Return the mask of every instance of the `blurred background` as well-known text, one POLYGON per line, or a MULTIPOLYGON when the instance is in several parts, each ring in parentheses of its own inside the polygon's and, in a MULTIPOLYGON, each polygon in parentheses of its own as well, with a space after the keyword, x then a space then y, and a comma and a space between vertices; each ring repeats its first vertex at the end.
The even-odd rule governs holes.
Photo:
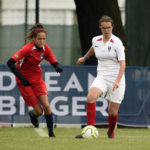
MULTIPOLYGON (((85 102, 88 88, 96 75, 96 67, 97 61, 95 55, 86 61, 85 65, 94 65, 92 66, 74 66, 78 57, 83 56, 88 50, 91 45, 91 41, 93 37, 101 34, 98 23, 99 19, 104 15, 110 15, 114 21, 114 26, 113 33, 121 39, 125 47, 126 60, 127 64, 126 75, 126 82, 127 88, 124 100, 121 106, 119 114, 119 123, 135 126, 149 126, 150 124, 150 72, 150 23, 150 1, 148 0, 67 0, 0 0, 0 114, 0 122, 5 122, 8 116, 8 122, 29 122, 24 118, 28 118, 27 111, 17 89, 14 76, 10 72, 6 64, 7 60, 26 43, 25 38, 27 29, 28 29, 36 23, 40 23, 43 24, 48 33, 47 43, 51 48, 58 61, 63 65, 64 69, 63 73, 59 76, 58 74, 54 74, 55 78, 51 79, 48 73, 53 72, 53 68, 48 65, 43 65, 43 76, 47 84, 53 111, 55 115, 54 123, 75 123, 84 124, 86 121, 86 116, 83 109, 78 108, 77 101, 78 99, 79 104, 85 102), (57 86, 61 87, 61 91, 53 90, 53 86, 57 86), (64 88, 69 86, 70 87, 67 92, 64 88), (61 108, 64 108, 64 114, 62 114, 61 108), (84 88, 79 88, 80 83, 84 88), (50 84, 52 80, 52 85, 50 84)), ((99 101, 97 106, 100 106, 100 110, 97 114, 97 123, 107 123, 107 117, 101 113, 102 107, 107 108, 107 101, 99 101)), ((47 64, 47 62, 43 60, 42 64, 47 64)))
POLYGON ((39 10, 36 10, 36 0, 0 0, 0 57, 0 64, 5 64, 8 59, 13 53, 21 48, 25 43, 25 34, 26 30, 36 23, 36 15, 38 15, 36 11, 39 11, 39 22, 44 25, 48 33, 47 43, 51 48, 53 52, 56 57, 62 64, 67 65, 74 64, 78 56, 81 56, 81 49, 79 40, 79 36, 77 23, 75 9, 75 4, 73 0, 39 0, 39 10))
MULTIPOLYGON (((96 35, 100 34, 98 26, 98 19, 103 15, 108 14, 113 18, 116 23, 116 27, 114 33, 121 38, 126 48, 127 65, 134 66, 150 66, 150 38, 149 29, 150 23, 149 16, 150 18, 149 0, 110 0, 88 0, 90 1, 82 0, 10 0, 0 0, 0 64, 6 64, 6 61, 11 57, 13 53, 20 49, 25 43, 25 36, 26 30, 37 22, 42 23, 47 30, 48 34, 47 44, 51 47, 54 54, 59 61, 64 65, 74 65, 78 57, 84 55, 91 44, 92 37, 96 35), (123 29, 123 31, 119 29, 118 23, 123 29), (90 21, 85 20, 86 16, 90 21), (119 12, 116 12, 117 8, 119 8, 119 12), (121 22, 117 22, 121 17, 121 22), (83 35, 84 30, 84 37, 83 35)), ((95 57, 89 61, 88 65, 95 65, 96 63, 95 57)))

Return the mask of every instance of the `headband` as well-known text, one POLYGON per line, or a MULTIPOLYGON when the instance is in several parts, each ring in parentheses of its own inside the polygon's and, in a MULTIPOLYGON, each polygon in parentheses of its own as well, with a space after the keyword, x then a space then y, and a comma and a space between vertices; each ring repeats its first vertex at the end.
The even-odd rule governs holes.
POLYGON ((43 32, 47 33, 45 29, 41 28, 39 28, 35 30, 31 33, 34 34, 39 32, 43 32))

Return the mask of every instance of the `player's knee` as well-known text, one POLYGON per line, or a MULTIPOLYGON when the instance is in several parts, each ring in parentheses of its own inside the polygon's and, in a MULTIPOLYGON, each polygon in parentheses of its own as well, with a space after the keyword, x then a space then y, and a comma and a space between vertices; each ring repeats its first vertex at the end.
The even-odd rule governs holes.
POLYGON ((118 111, 114 109, 110 109, 108 112, 110 116, 114 116, 113 117, 117 115, 118 113, 118 111))
POLYGON ((92 95, 89 94, 87 98, 87 102, 92 103, 96 102, 97 98, 96 96, 92 95))
POLYGON ((47 106, 42 106, 44 107, 44 111, 46 114, 50 114, 51 112, 50 105, 45 105, 47 106))
POLYGON ((43 114, 43 110, 39 112, 40 117, 42 114, 43 114))
POLYGON ((36 114, 37 116, 41 116, 43 114, 43 110, 41 109, 37 110, 36 109, 36 114))

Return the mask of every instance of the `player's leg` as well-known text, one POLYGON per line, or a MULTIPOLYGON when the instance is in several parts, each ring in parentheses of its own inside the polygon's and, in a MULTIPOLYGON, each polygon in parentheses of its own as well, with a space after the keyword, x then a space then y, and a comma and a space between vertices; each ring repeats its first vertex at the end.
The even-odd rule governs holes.
POLYGON ((34 93, 35 91, 36 95, 38 98, 40 102, 40 104, 41 104, 44 111, 44 116, 46 120, 47 125, 49 133, 50 138, 51 137, 55 137, 53 130, 53 118, 52 113, 48 99, 48 93, 45 83, 41 77, 39 80, 40 81, 33 84, 34 88, 34 93))
MULTIPOLYGON (((99 89, 95 87, 94 87, 90 88, 90 89, 88 93, 87 100, 87 109, 86 107, 87 115, 87 125, 93 125, 94 127, 95 123, 96 111, 96 101, 102 93, 103 92, 99 89)), ((80 134, 75 137, 76 138, 83 138, 81 134, 80 134)))
POLYGON ((114 132, 115 128, 118 118, 118 112, 120 105, 119 103, 109 102, 108 109, 109 117, 108 115, 109 128, 107 133, 109 138, 114 138, 114 132))
POLYGON ((53 117, 52 113, 48 99, 48 96, 46 95, 41 95, 40 97, 39 95, 39 100, 44 110, 44 116, 46 120, 48 130, 49 134, 49 137, 55 137, 55 135, 53 131, 53 117))
POLYGON ((108 112, 109 114, 108 118, 109 126, 108 133, 107 133, 109 138, 114 138, 114 132, 115 128, 118 118, 118 113, 120 105, 124 97, 125 88, 125 84, 121 84, 115 91, 110 90, 109 92, 110 100, 108 107, 108 112))
POLYGON ((103 92, 99 89, 95 87, 94 87, 90 88, 90 89, 88 93, 87 100, 87 109, 86 107, 87 115, 87 125, 93 125, 94 127, 95 123, 96 111, 96 101, 102 93, 103 92))
POLYGON ((93 126, 95 125, 96 109, 96 100, 103 94, 101 93, 105 93, 107 90, 106 84, 104 79, 103 81, 103 77, 102 79, 101 76, 97 76, 93 82, 89 90, 87 98, 87 125, 93 125, 93 126))
POLYGON ((34 126, 34 127, 38 128, 36 127, 39 127, 39 124, 38 117, 42 115, 43 113, 43 111, 40 104, 39 103, 34 106, 32 106, 33 108, 33 110, 29 110, 29 114, 31 122, 34 126))
POLYGON ((33 110, 29 110, 29 114, 31 122, 32 123, 34 127, 38 127, 39 126, 38 117, 38 116, 42 115, 43 111, 38 101, 37 97, 36 97, 34 92, 33 91, 32 86, 23 86, 22 83, 19 82, 18 85, 19 90, 21 94, 23 97, 23 98, 28 106, 32 106, 33 108, 33 110))

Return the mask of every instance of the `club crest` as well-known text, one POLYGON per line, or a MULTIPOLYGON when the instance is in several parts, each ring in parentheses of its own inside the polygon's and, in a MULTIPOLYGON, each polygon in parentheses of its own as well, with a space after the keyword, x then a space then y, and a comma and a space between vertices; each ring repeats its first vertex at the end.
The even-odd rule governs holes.
POLYGON ((41 53, 40 58, 43 59, 44 55, 44 53, 41 53))
POLYGON ((111 49, 111 46, 108 46, 108 51, 112 50, 111 49))

